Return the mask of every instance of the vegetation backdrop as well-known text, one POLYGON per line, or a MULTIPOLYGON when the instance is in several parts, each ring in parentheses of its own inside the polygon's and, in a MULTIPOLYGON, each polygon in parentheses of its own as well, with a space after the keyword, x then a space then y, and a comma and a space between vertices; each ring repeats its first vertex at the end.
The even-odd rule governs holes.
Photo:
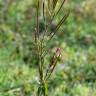
MULTIPOLYGON (((56 19, 57 22, 63 14, 68 10, 70 10, 70 14, 67 20, 64 24, 60 29, 58 33, 55 37, 50 43, 49 48, 53 51, 55 47, 59 47, 62 48, 62 57, 58 63, 49 83, 49 92, 50 90, 49 96, 96 96, 96 0, 66 0, 65 4, 64 5, 64 10, 61 11, 56 19)), ((36 2, 35 0, 0 0, 0 96, 35 96, 35 93, 37 89, 38 74, 37 69, 36 60, 34 55, 32 52, 32 40, 33 40, 32 36, 35 26, 35 22, 34 20, 35 16, 35 12, 34 10, 36 2)), ((40 30, 44 29, 44 25, 42 21, 40 25, 40 30)), ((50 26, 50 30, 54 30, 54 27, 56 22, 54 22, 54 24, 50 26)), ((46 62, 48 62, 48 59, 46 59, 46 62)))

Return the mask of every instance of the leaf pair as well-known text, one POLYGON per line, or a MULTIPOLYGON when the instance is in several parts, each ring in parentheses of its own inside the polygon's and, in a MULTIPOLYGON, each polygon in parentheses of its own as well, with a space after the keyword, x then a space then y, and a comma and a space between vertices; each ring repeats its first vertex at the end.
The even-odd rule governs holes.
POLYGON ((58 0, 48 0, 48 9, 50 10, 54 10, 57 4, 58 0))
POLYGON ((53 8, 54 10, 57 4, 58 0, 53 0, 52 4, 53 2, 53 8))

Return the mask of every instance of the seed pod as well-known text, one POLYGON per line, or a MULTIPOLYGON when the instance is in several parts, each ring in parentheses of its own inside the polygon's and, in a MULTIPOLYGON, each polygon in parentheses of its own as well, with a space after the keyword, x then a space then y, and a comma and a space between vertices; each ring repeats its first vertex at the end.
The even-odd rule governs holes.
POLYGON ((54 69, 58 61, 59 56, 60 58, 61 52, 60 48, 57 48, 52 58, 51 57, 51 61, 48 67, 45 78, 46 80, 46 76, 48 79, 48 76, 49 78, 54 69))

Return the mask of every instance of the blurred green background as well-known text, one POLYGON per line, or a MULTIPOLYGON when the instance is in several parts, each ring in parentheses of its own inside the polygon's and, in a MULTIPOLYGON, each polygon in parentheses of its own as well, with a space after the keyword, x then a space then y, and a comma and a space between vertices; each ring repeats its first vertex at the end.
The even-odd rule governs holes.
MULTIPOLYGON (((58 46, 62 48, 62 56, 61 61, 57 66, 50 80, 49 85, 49 92, 50 90, 49 96, 96 96, 96 42, 96 0, 66 0, 65 4, 64 6, 65 10, 70 10, 70 14, 67 20, 63 26, 60 29, 57 35, 50 43, 49 47, 54 49, 54 48, 58 46)), ((0 96, 35 96, 35 93, 37 89, 38 72, 37 69, 36 60, 32 51, 32 46, 33 48, 32 42, 33 38, 32 37, 32 33, 34 30, 35 25, 34 27, 35 22, 34 20, 35 14, 34 9, 36 1, 34 0, 0 0, 0 96), (17 88, 17 90, 8 91, 10 90, 8 89, 14 88, 14 86, 16 87, 22 86, 22 91, 21 91, 17 88)), ((62 11, 58 16, 56 19, 59 20, 59 18, 63 16, 64 10, 62 10, 62 11)), ((42 23, 41 29, 43 28, 43 24, 42 23)), ((48 60, 45 61, 48 62, 48 60)))

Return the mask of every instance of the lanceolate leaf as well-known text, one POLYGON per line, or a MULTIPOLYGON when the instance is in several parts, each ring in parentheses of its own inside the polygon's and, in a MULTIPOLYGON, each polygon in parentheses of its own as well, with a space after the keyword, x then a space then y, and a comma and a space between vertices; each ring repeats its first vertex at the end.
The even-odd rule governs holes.
POLYGON ((67 19, 68 15, 69 17, 69 11, 68 14, 67 12, 59 22, 56 27, 54 32, 53 35, 51 31, 50 35, 51 35, 49 40, 47 41, 49 42, 57 32, 58 30, 61 26, 67 19))
POLYGON ((57 25, 55 31, 59 31, 58 30, 65 21, 69 15, 69 11, 68 13, 66 13, 57 25))
POLYGON ((66 0, 63 0, 61 5, 57 12, 53 15, 53 20, 55 17, 55 15, 56 17, 58 13, 59 13, 63 6, 66 0))

